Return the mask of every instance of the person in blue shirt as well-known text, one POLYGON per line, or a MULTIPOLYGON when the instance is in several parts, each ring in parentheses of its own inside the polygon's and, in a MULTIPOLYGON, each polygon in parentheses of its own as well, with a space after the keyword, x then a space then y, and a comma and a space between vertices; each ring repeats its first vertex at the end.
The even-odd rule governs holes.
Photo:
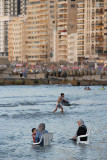
POLYGON ((42 135, 49 132, 46 130, 45 129, 45 124, 44 123, 40 123, 37 130, 36 134, 35 141, 37 144, 40 140, 42 135))

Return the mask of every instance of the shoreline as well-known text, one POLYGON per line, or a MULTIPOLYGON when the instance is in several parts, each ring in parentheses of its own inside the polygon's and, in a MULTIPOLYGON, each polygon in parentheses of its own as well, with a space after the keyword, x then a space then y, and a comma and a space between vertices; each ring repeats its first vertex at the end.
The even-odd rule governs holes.
POLYGON ((52 85, 56 84, 63 85, 70 84, 74 86, 98 86, 103 85, 107 86, 107 81, 106 79, 94 80, 96 79, 90 80, 84 80, 86 79, 77 80, 79 79, 75 80, 71 80, 68 78, 42 78, 38 79, 22 78, 0 78, 0 86, 13 85, 52 85))

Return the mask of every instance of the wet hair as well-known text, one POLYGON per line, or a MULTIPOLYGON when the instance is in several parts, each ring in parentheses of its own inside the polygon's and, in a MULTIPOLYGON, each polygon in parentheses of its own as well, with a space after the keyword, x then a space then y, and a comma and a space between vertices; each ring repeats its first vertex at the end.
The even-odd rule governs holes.
POLYGON ((32 128, 31 132, 32 130, 32 134, 36 128, 32 128))
POLYGON ((63 94, 65 93, 61 93, 61 96, 65 95, 63 94))

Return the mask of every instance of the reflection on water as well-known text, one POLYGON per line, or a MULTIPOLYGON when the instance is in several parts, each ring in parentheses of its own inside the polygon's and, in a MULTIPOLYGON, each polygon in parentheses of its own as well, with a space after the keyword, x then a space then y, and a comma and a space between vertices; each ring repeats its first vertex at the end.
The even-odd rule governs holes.
POLYGON ((107 155, 107 122, 106 118, 107 104, 107 88, 103 91, 99 89, 101 87, 92 87, 92 91, 87 91, 83 90, 83 87, 74 87, 70 85, 61 86, 55 85, 47 86, 43 85, 39 86, 0 86, 0 120, 1 124, 0 129, 0 160, 33 160, 45 160, 43 159, 50 160, 102 160, 106 159, 107 155), (40 122, 46 123, 46 129, 54 133, 54 139, 51 145, 46 147, 34 146, 32 144, 31 130, 33 127, 37 127, 40 122), (81 118, 85 120, 87 126, 91 125, 92 129, 91 134, 91 143, 88 145, 78 145, 70 140, 70 139, 75 133, 78 127, 76 121, 81 118), (71 104, 71 106, 64 106, 64 114, 61 114, 59 109, 53 116, 52 111, 54 110, 56 101, 58 97, 61 92, 64 92, 71 104))

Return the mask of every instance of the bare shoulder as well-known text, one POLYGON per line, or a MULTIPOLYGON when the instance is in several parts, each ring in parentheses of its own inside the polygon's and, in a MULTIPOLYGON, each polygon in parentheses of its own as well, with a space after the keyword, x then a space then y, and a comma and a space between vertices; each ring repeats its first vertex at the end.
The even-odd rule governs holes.
POLYGON ((58 99, 58 101, 59 103, 61 99, 61 95, 58 99))
POLYGON ((61 96, 57 99, 61 100, 63 98, 61 96))

